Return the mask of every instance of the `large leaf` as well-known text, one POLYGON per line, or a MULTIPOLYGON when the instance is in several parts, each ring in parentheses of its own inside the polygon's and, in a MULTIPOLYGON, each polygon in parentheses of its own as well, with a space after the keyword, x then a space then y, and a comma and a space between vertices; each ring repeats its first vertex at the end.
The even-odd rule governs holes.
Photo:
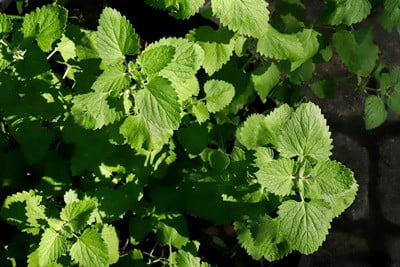
POLYGON ((212 0, 212 10, 215 16, 219 18, 222 24, 226 26, 230 29, 238 32, 241 34, 247 35, 258 38, 264 36, 267 28, 268 28, 269 12, 267 8, 267 2, 263 0, 212 0))
POLYGON ((43 51, 47 52, 52 49, 52 45, 56 40, 60 39, 64 31, 66 26, 67 14, 67 10, 61 6, 55 5, 47 5, 37 9, 25 16, 22 26, 22 30, 25 38, 32 38, 37 40, 39 46, 43 51))
POLYGON ((369 0, 328 0, 328 14, 324 14, 327 19, 329 24, 336 25, 342 24, 349 25, 360 22, 364 19, 370 14, 372 6, 369 0))
POLYGON ((136 103, 140 113, 145 118, 156 125, 162 128, 172 129, 173 130, 178 128, 181 120, 180 113, 181 109, 176 92, 169 81, 161 77, 154 77, 144 89, 139 91, 135 96, 136 103))
POLYGON ((111 8, 105 8, 102 13, 99 20, 99 26, 97 30, 97 35, 96 44, 100 57, 107 63, 115 63, 124 59, 126 55, 135 55, 139 50, 140 46, 138 37, 129 21, 117 11, 111 8))

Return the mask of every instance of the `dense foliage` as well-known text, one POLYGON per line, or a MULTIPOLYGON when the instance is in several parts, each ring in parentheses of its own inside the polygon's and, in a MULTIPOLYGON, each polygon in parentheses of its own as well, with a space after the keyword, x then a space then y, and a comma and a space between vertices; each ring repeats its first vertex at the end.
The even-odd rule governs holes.
MULTIPOLYGON (((329 98, 333 94, 335 80, 326 76, 310 84, 317 63, 330 62, 335 49, 344 65, 354 74, 356 87, 366 92, 365 121, 367 130, 377 127, 387 118, 387 107, 400 114, 400 68, 389 71, 378 58, 379 51, 368 28, 353 29, 351 25, 367 17, 372 7, 368 0, 328 1, 321 24, 305 27, 305 6, 298 0, 278 1, 270 15, 264 0, 155 0, 145 0, 152 7, 166 10, 177 19, 187 19, 202 10, 203 16, 217 22, 215 28, 204 26, 191 30, 184 38, 167 37, 148 45, 139 38, 130 22, 117 10, 107 7, 101 13, 96 32, 69 22, 68 10, 59 5, 43 5, 21 17, 0 14, 0 100, 1 128, 0 143, 2 198, 7 193, 0 216, 20 231, 0 244, 0 265, 59 266, 138 266, 155 263, 176 266, 210 266, 198 250, 203 246, 191 229, 194 221, 208 225, 205 231, 218 232, 223 228, 226 239, 237 237, 237 245, 229 247, 223 236, 211 233, 209 243, 234 255, 242 247, 253 259, 275 261, 296 250, 306 255, 315 252, 325 239, 333 219, 338 216, 354 201, 358 187, 352 172, 340 163, 331 159, 332 141, 327 123, 318 106, 303 99, 300 89, 307 84, 318 97, 329 98), (369 88, 370 79, 380 80, 380 89, 369 88)), ((387 0, 384 5, 380 23, 388 30, 399 30, 400 0, 387 0)))

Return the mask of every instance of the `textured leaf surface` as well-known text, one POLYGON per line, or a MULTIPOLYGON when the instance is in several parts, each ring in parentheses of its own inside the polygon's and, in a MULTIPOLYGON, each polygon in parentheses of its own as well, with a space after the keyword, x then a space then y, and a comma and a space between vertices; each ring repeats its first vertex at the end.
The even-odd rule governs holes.
POLYGON ((247 118, 242 127, 238 131, 237 137, 240 143, 244 145, 249 149, 254 149, 260 146, 267 144, 269 139, 268 140, 269 130, 264 115, 258 114, 253 114, 247 118))
POLYGON ((331 154, 332 142, 326 120, 322 114, 320 108, 314 104, 310 103, 307 103, 302 105, 295 111, 290 119, 281 129, 281 133, 278 139, 277 148, 280 152, 282 156, 289 157, 300 156, 301 158, 310 157, 318 161, 327 160, 331 154))
POLYGON ((70 252, 71 258, 81 266, 84 267, 101 267, 108 266, 108 252, 106 244, 102 238, 101 234, 94 229, 88 228, 83 233, 78 239, 71 247, 70 252))
POLYGON ((47 52, 52 49, 52 45, 56 40, 60 39, 64 31, 66 26, 67 14, 67 10, 61 6, 55 5, 48 5, 37 9, 25 16, 23 21, 22 28, 23 33, 25 38, 33 38, 37 40, 39 46, 43 51, 47 52))
POLYGON ((139 39, 134 30, 133 27, 129 21, 117 11, 111 8, 105 8, 102 13, 99 20, 99 26, 97 30, 97 35, 96 44, 100 57, 107 63, 114 63, 123 60, 126 55, 133 55, 137 53, 140 47, 139 39))
POLYGON ((267 8, 267 3, 263 0, 212 0, 212 10, 215 16, 219 18, 222 24, 226 26, 230 29, 238 32, 241 34, 252 36, 258 38, 262 37, 265 33, 266 28, 268 28, 269 12, 267 8))
POLYGON ((387 111, 383 99, 375 95, 368 95, 365 101, 364 117, 366 130, 370 130, 376 128, 383 124, 387 117, 387 111))
POLYGON ((272 219, 266 216, 251 220, 236 221, 234 224, 235 230, 237 233, 237 237, 242 247, 245 248, 246 252, 256 260, 259 260, 263 257, 269 261, 275 261, 287 255, 290 251, 290 247, 280 234, 279 229, 279 221, 275 219, 272 219))
POLYGON ((2 37, 6 37, 11 30, 12 30, 13 26, 12 22, 8 16, 6 14, 0 13, 0 36, 2 37))
POLYGON ((268 191, 273 193, 277 195, 285 196, 290 194, 292 190, 294 183, 293 179, 294 179, 295 163, 293 160, 282 158, 283 159, 274 160, 266 162, 258 166, 260 170, 256 174, 259 183, 268 191))
POLYGON ((352 172, 347 168, 338 162, 334 161, 326 161, 324 162, 319 162, 313 169, 310 174, 310 178, 305 180, 311 182, 309 183, 311 187, 315 186, 316 191, 321 194, 338 194, 347 191, 355 182, 352 172))
POLYGON ((220 111, 228 105, 232 100, 235 94, 235 88, 229 83, 223 81, 217 80, 208 80, 204 86, 204 90, 206 94, 207 108, 209 112, 214 113, 220 111))
POLYGON ((108 255, 108 262, 109 264, 113 264, 117 262, 119 258, 119 241, 115 228, 111 225, 106 225, 108 224, 104 225, 101 234, 101 236, 105 243, 107 247, 108 255))
POLYGON ((168 80, 160 77, 154 77, 149 83, 146 88, 138 92, 135 97, 136 102, 140 112, 143 117, 162 128, 175 129, 179 127, 181 106, 178 102, 178 96, 168 80))
POLYGON ((339 31, 334 34, 332 40, 338 54, 343 63, 348 67, 350 71, 358 75, 363 76, 367 76, 373 71, 376 62, 378 58, 379 50, 377 46, 373 43, 372 39, 372 35, 370 30, 366 28, 361 29, 353 32, 345 31, 339 31))
POLYGON ((228 62, 233 53, 235 41, 233 37, 234 33, 226 29, 222 28, 218 30, 214 30, 208 26, 202 26, 188 34, 187 38, 197 43, 203 48, 204 52, 204 59, 203 66, 207 74, 210 76, 220 69, 224 64, 228 62))
POLYGON ((126 72, 125 68, 122 64, 113 65, 108 67, 97 79, 93 84, 92 89, 97 92, 111 92, 115 94, 119 93, 123 89, 129 87, 130 83, 130 79, 126 72))
POLYGON ((380 16, 380 20, 381 24, 386 30, 391 32, 394 28, 395 29, 400 33, 400 0, 386 0, 384 3, 384 9, 380 16))
POLYGON ((122 115, 122 111, 117 111, 116 108, 110 106, 108 99, 109 94, 105 92, 91 92, 93 93, 84 94, 75 96, 73 100, 73 105, 71 109, 71 112, 76 122, 83 127, 87 129, 99 129, 107 125, 111 124, 120 119, 122 115))
POLYGON ((210 118, 210 115, 206 106, 203 102, 199 102, 199 103, 193 106, 192 111, 196 118, 199 123, 201 124, 206 121, 210 118))
POLYGON ((329 8, 333 10, 327 17, 329 23, 333 25, 337 25, 342 24, 349 25, 360 22, 370 14, 372 6, 368 0, 329 0, 328 3, 329 8))
POLYGON ((65 237, 59 234, 51 228, 45 230, 42 236, 40 243, 39 242, 38 254, 40 266, 47 266, 48 264, 55 263, 60 256, 66 252, 67 248, 67 241, 65 237))
POLYGON ((157 73, 167 66, 171 62, 174 57, 175 53, 175 47, 167 45, 163 45, 149 49, 147 49, 139 56, 138 61, 142 68, 142 70, 145 74, 149 75, 157 73))
POLYGON ((96 203, 92 200, 89 199, 85 200, 75 201, 71 203, 66 205, 62 210, 60 214, 60 218, 67 222, 71 225, 73 231, 77 232, 81 230, 85 226, 87 225, 92 214, 96 208, 96 203))
POLYGON ((274 63, 268 65, 262 66, 253 71, 251 78, 255 89, 263 103, 265 103, 270 91, 277 85, 280 80, 281 73, 277 67, 274 63))
POLYGON ((325 239, 329 229, 332 216, 331 212, 327 203, 321 201, 297 202, 293 200, 289 200, 282 203, 279 207, 278 214, 278 218, 280 222, 280 229, 292 248, 301 252, 301 253, 308 254, 315 252, 321 245, 325 239))
POLYGON ((309 29, 305 29, 302 31, 295 34, 285 34, 281 33, 269 26, 267 32, 263 37, 258 40, 257 51, 261 53, 262 55, 276 59, 285 59, 291 61, 291 69, 292 71, 298 68, 302 64, 315 55, 318 51, 319 43, 317 38, 318 34, 316 31, 309 29))

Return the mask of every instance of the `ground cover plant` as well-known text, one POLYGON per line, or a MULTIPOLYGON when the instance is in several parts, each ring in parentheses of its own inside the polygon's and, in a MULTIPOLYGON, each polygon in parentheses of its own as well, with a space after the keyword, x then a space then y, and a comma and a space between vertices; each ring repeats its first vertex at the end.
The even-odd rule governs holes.
MULTIPOLYGON (((326 238, 332 221, 351 205, 356 197, 358 186, 351 170, 331 159, 332 141, 329 127, 319 107, 305 99, 302 92, 309 87, 320 98, 331 98, 337 81, 331 77, 317 77, 313 75, 317 64, 327 64, 336 53, 352 75, 349 79, 356 89, 366 93, 365 124, 367 129, 376 128, 385 121, 388 109, 400 114, 400 91, 399 69, 388 70, 378 58, 379 52, 369 29, 352 27, 368 16, 374 3, 367 1, 328 1, 320 21, 314 25, 305 25, 305 6, 298 0, 279 1, 270 6, 264 0, 145 0, 150 6, 164 10, 177 19, 186 19, 198 13, 215 24, 196 28, 179 37, 167 36, 151 44, 141 39, 128 19, 118 10, 108 7, 102 9, 95 31, 87 29, 58 2, 33 8, 18 0, 21 16, 0 14, 0 51, 1 177, 3 202, 1 217, 12 233, 0 242, 0 266, 139 266, 152 265, 183 266, 211 266, 219 264, 203 250, 224 251, 235 264, 276 261, 294 252, 310 254, 318 250, 326 238), (373 88, 371 82, 379 82, 379 88, 373 88)), ((388 30, 397 29, 400 12, 400 2, 388 0, 382 6, 381 24, 388 30)))

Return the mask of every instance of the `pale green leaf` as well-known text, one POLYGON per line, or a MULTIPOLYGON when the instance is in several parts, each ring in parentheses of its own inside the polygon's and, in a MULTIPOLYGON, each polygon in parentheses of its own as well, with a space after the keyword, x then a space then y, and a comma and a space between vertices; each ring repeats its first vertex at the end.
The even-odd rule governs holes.
POLYGON ((274 152, 271 148, 263 147, 257 147, 256 149, 255 158, 255 162, 256 166, 262 166, 268 162, 274 160, 274 152))
POLYGON ((75 96, 72 101, 73 105, 71 109, 71 112, 76 122, 83 127, 87 129, 99 129, 105 126, 113 123, 119 120, 122 116, 122 111, 117 110, 115 107, 110 107, 109 94, 105 92, 93 92, 89 93, 75 96))
POLYGON ((364 19, 370 14, 372 6, 368 0, 328 0, 328 7, 329 11, 332 10, 326 17, 329 24, 336 25, 342 24, 349 25, 360 22, 364 19))
POLYGON ((64 197, 64 201, 66 204, 70 204, 71 203, 79 200, 78 197, 77 193, 74 190, 70 189, 69 191, 65 192, 64 197))
POLYGON ((238 141, 242 144, 248 149, 254 149, 260 146, 267 144, 269 139, 267 136, 269 135, 269 130, 264 115, 258 114, 253 114, 247 118, 242 127, 238 131, 237 135, 238 141))
POLYGON ((126 71, 126 67, 121 64, 114 65, 108 66, 100 76, 98 76, 96 80, 92 86, 92 89, 97 92, 111 92, 114 94, 118 94, 122 90, 128 88, 130 85, 130 79, 126 71))
POLYGON ((291 250, 289 246, 282 236, 279 231, 279 221, 266 216, 254 219, 243 219, 243 220, 234 222, 234 227, 240 244, 253 259, 259 260, 263 257, 269 261, 275 261, 287 255, 291 250))
POLYGON ((325 161, 323 162, 319 162, 312 170, 309 176, 305 180, 306 191, 308 189, 312 191, 317 192, 317 194, 323 194, 327 195, 336 194, 349 190, 355 182, 352 171, 347 168, 338 162, 334 161, 325 161))
POLYGON ((337 194, 326 194, 322 195, 323 199, 327 202, 328 202, 331 208, 332 216, 335 217, 339 216, 339 215, 353 203, 356 197, 358 189, 358 185, 359 184, 355 183, 351 186, 351 188, 345 191, 343 191, 337 194))
POLYGON ((162 46, 151 47, 146 49, 139 57, 137 61, 141 67, 141 69, 145 74, 149 75, 157 73, 167 66, 171 62, 174 57, 175 53, 175 47, 168 45, 160 45, 162 46))
POLYGON ((130 146, 135 149, 138 150, 144 147, 146 143, 150 138, 150 134, 146 123, 141 116, 128 116, 123 123, 120 128, 120 132, 125 138, 125 139, 130 146))
POLYGON ((25 38, 29 38, 36 39, 40 48, 46 52, 50 51, 52 48, 52 44, 57 40, 61 38, 66 26, 67 16, 67 10, 61 6, 55 5, 46 5, 33 11, 25 16, 23 22, 22 27, 22 31, 25 38))
POLYGON ((72 246, 70 250, 70 254, 72 259, 82 267, 103 267, 108 266, 108 252, 106 244, 102 238, 101 234, 94 229, 88 228, 83 233, 72 246))
POLYGON ((124 59, 126 55, 135 55, 139 51, 140 47, 139 39, 131 23, 115 9, 109 8, 108 7, 103 10, 99 20, 99 25, 97 29, 97 35, 96 44, 99 55, 106 64, 115 63, 124 59))
POLYGON ((11 20, 6 14, 0 13, 0 37, 7 37, 8 33, 12 32, 13 24, 11 20))
POLYGON ((292 157, 299 156, 301 159, 307 157, 313 158, 314 160, 321 161, 327 160, 331 154, 332 144, 331 146, 332 141, 327 123, 319 107, 312 103, 305 103, 300 106, 293 114, 288 122, 281 128, 281 132, 276 145, 282 156, 287 157, 292 157))
POLYGON ((86 200, 75 201, 66 205, 61 211, 60 216, 61 219, 67 222, 71 225, 73 231, 76 232, 80 231, 81 229, 89 223, 89 220, 95 210, 97 206, 96 202, 90 199, 84 199, 86 200))
POLYGON ((204 52, 204 58, 203 67, 208 75, 210 76, 220 69, 224 64, 228 62, 233 53, 235 41, 235 38, 233 38, 233 32, 223 28, 218 29, 220 30, 214 30, 208 26, 202 26, 195 30, 194 30, 187 35, 187 38, 197 43, 203 48, 204 52))
POLYGON ((228 28, 241 34, 247 35, 258 38, 264 36, 266 32, 266 28, 268 28, 269 12, 267 8, 268 3, 263 0, 212 0, 212 10, 215 16, 219 18, 221 23, 228 28))
POLYGON ((67 242, 66 238, 50 228, 49 228, 44 231, 39 244, 38 253, 39 262, 40 266, 46 266, 52 263, 56 263, 59 257, 66 252, 67 248, 67 242))
POLYGON ((264 162, 257 166, 260 170, 256 174, 259 183, 269 192, 273 193, 277 195, 285 196, 291 193, 294 182, 295 162, 290 159, 283 158, 281 159, 264 162))
POLYGON ((204 265, 201 263, 201 259, 198 257, 193 256, 192 254, 183 250, 179 250, 179 251, 175 256, 175 257, 176 267, 204 267, 208 265, 204 265))
POLYGON ((263 103, 265 103, 270 91, 279 83, 281 75, 281 74, 275 63, 271 63, 271 64, 261 66, 255 70, 253 72, 251 76, 252 81, 254 85, 254 87, 260 98, 263 103))
POLYGON ((169 81, 161 77, 154 77, 144 89, 139 91, 135 96, 136 103, 140 113, 143 117, 159 127, 173 130, 178 128, 180 123, 181 118, 180 115, 181 109, 176 92, 169 81))
POLYGON ((289 243, 292 248, 304 254, 310 254, 316 251, 322 244, 326 237, 332 218, 331 210, 326 202, 313 200, 309 202, 299 202, 292 200, 283 202, 279 207, 278 214, 278 219, 280 222, 280 230, 289 243))
POLYGON ((293 34, 285 34, 279 32, 270 26, 268 26, 267 33, 263 37, 258 40, 257 51, 263 55, 271 58, 287 60, 291 61, 291 70, 293 71, 317 53, 319 48, 318 36, 319 34, 315 31, 311 29, 304 29, 303 31, 293 34))
POLYGON ((235 88, 231 84, 224 81, 216 80, 209 80, 204 84, 204 89, 206 96, 207 108, 209 112, 214 113, 220 111, 228 105, 232 100, 235 94, 235 88))
POLYGON ((200 102, 198 103, 192 107, 192 111, 198 122, 201 124, 206 121, 210 118, 210 115, 205 104, 202 102, 200 102))
POLYGON ((118 262, 119 256, 119 241, 115 228, 111 225, 105 224, 102 229, 102 231, 101 236, 105 243, 107 247, 108 255, 108 263, 111 264, 118 262))
POLYGON ((376 128, 383 124, 387 117, 387 112, 384 101, 381 97, 374 95, 368 95, 365 101, 364 117, 366 130, 370 130, 376 128))

